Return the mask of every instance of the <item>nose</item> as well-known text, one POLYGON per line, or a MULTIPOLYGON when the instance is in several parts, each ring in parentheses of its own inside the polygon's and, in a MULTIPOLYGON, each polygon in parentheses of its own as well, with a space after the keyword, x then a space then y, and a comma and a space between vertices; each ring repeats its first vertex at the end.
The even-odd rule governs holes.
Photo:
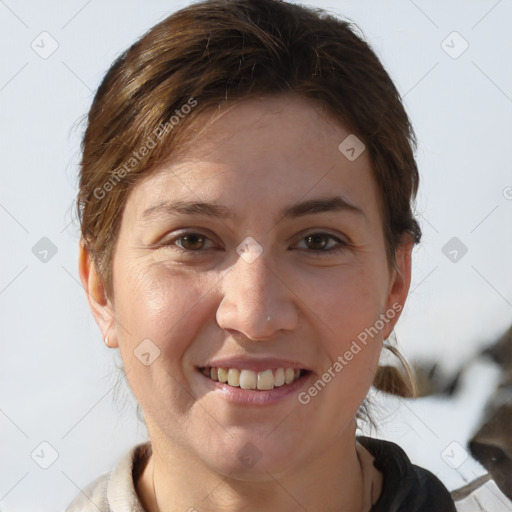
POLYGON ((298 314, 296 304, 297 296, 285 281, 284 276, 269 266, 269 262, 263 252, 258 258, 250 263, 240 257, 236 261, 228 270, 222 279, 221 286, 223 297, 217 311, 216 319, 219 326, 232 334, 245 337, 252 340, 267 340, 273 337, 278 331, 291 331, 295 329, 298 318, 298 314))

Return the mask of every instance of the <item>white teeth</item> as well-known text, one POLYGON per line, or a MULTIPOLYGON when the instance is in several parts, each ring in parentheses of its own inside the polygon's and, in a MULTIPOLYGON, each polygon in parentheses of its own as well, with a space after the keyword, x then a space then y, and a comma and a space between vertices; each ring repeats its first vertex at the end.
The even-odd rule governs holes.
POLYGON ((236 368, 204 368, 203 373, 207 376, 209 376, 212 380, 227 384, 234 387, 238 387, 248 390, 269 390, 291 383, 300 377, 301 370, 290 368, 279 368, 275 370, 270 369, 258 372, 252 370, 244 369, 240 370, 236 368))
POLYGON ((259 390, 268 390, 273 389, 274 385, 274 378, 272 370, 264 370, 266 371, 259 372, 257 376, 257 386, 259 390))
POLYGON ((219 382, 224 383, 226 383, 228 380, 228 374, 226 369, 224 368, 218 368, 218 378, 219 382))
POLYGON ((240 372, 239 370, 234 368, 230 368, 228 371, 228 381, 227 381, 230 386, 237 387, 239 386, 240 378, 240 372))
POLYGON ((240 387, 243 389, 256 389, 258 376, 254 371, 250 370, 243 369, 240 373, 240 387))
POLYGON ((281 386, 285 384, 285 371, 282 367, 276 370, 276 371, 274 379, 275 379, 274 386, 279 387, 277 386, 281 386))

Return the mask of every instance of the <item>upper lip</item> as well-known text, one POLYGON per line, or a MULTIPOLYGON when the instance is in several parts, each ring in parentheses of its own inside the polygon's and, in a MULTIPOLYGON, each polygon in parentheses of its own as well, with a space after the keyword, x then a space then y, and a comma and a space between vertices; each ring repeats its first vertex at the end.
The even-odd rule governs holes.
POLYGON ((309 370, 305 365, 299 362, 287 359, 273 358, 255 358, 238 357, 234 358, 218 359, 213 360, 202 366, 199 368, 207 368, 211 367, 218 368, 228 368, 247 369, 257 372, 267 370, 267 369, 286 368, 309 370))

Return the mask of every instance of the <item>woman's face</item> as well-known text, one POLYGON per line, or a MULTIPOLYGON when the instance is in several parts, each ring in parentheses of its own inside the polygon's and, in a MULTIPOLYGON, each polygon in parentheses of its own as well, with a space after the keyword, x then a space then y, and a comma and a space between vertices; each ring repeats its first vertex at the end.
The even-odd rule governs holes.
POLYGON ((184 154, 139 184, 127 199, 113 261, 114 304, 105 304, 115 319, 100 322, 105 335, 120 348, 129 383, 142 408, 151 440, 222 474, 277 474, 328 452, 348 431, 353 438, 354 417, 371 385, 383 343, 398 318, 409 284, 410 248, 397 260, 402 275, 389 272, 375 184, 368 155, 342 126, 321 115, 315 107, 299 99, 278 97, 244 101, 202 131, 184 154), (201 370, 210 367, 230 369, 230 382, 236 384, 236 370, 244 370, 242 380, 249 387, 260 379, 260 387, 275 387, 270 390, 245 390, 209 379, 201 370), (292 383, 278 386, 283 373, 278 368, 304 369, 308 372, 292 383))

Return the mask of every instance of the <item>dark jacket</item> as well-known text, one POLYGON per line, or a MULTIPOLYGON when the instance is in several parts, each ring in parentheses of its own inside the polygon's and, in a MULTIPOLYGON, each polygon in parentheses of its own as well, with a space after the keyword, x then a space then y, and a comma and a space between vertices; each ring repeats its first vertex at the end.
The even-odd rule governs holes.
POLYGON ((383 481, 381 494, 370 512, 455 512, 456 508, 449 492, 437 477, 427 470, 411 463, 403 449, 391 442, 360 436, 358 440, 375 458, 374 465, 383 475, 383 481))

